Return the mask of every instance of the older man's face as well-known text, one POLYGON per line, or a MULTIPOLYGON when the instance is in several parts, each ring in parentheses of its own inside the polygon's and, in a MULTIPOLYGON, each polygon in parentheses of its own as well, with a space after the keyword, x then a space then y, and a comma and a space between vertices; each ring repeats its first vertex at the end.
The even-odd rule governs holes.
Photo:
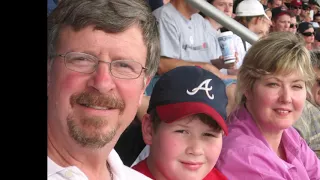
MULTIPOLYGON (((95 57, 104 62, 99 63, 93 73, 83 73, 70 70, 67 66, 63 57, 56 57, 52 65, 48 74, 48 115, 48 128, 51 133, 58 133, 68 135, 78 143, 85 147, 96 148, 100 148, 114 139, 117 139, 134 118, 140 103, 145 88, 143 72, 138 78, 130 79, 124 79, 116 78, 110 71, 109 63, 119 60, 133 60, 143 66, 146 66, 147 49, 143 40, 142 32, 138 26, 133 26, 122 32, 118 33, 107 33, 103 31, 95 29, 92 25, 76 32, 72 27, 66 27, 61 31, 57 49, 57 54, 65 54, 69 52, 85 53, 87 56, 79 55, 74 57, 74 62, 71 66, 77 66, 78 69, 88 65, 92 59, 87 57, 95 57)), ((124 63, 118 65, 124 70, 131 67, 124 63)))

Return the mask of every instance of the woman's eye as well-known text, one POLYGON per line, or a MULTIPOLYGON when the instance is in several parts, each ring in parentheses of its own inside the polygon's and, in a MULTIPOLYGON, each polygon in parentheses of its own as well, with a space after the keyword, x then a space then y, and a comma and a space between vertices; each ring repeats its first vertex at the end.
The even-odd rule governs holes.
POLYGON ((268 83, 267 86, 272 87, 277 87, 279 85, 276 83, 268 83))

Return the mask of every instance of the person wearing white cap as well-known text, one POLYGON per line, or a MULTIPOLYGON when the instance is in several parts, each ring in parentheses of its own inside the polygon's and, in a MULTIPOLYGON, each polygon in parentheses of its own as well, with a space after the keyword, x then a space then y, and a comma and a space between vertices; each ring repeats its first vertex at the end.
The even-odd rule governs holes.
MULTIPOLYGON (((236 20, 242 24, 250 30, 255 33, 260 37, 267 35, 269 32, 270 25, 271 23, 269 18, 266 14, 262 4, 257 0, 244 0, 238 4, 236 8, 236 15, 235 20, 236 20)), ((244 42, 244 46, 246 51, 252 46, 248 42, 244 42)))

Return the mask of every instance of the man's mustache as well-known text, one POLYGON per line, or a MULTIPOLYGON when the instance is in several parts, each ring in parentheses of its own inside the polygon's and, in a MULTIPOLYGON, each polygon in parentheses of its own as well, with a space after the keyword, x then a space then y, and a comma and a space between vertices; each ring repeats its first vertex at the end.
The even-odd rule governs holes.
POLYGON ((85 91, 78 94, 75 94, 71 96, 71 104, 72 108, 75 104, 78 104, 90 107, 90 106, 94 106, 103 108, 114 109, 119 109, 121 113, 123 111, 125 107, 125 103, 124 102, 121 98, 117 97, 113 94, 108 94, 108 95, 97 92, 91 91, 92 92, 85 91))

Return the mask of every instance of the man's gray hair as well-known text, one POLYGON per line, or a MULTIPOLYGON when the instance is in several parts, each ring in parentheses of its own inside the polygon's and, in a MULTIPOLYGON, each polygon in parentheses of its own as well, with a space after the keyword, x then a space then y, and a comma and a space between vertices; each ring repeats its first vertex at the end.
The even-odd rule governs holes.
POLYGON ((147 48, 146 75, 153 76, 157 71, 160 59, 160 49, 159 34, 155 17, 152 15, 151 10, 145 0, 62 0, 48 17, 48 45, 48 60, 51 61, 56 55, 56 45, 59 34, 59 32, 63 26, 71 26, 76 32, 88 26, 93 25, 98 30, 102 30, 109 33, 123 32, 134 25, 138 25, 142 31, 143 38, 147 48))

